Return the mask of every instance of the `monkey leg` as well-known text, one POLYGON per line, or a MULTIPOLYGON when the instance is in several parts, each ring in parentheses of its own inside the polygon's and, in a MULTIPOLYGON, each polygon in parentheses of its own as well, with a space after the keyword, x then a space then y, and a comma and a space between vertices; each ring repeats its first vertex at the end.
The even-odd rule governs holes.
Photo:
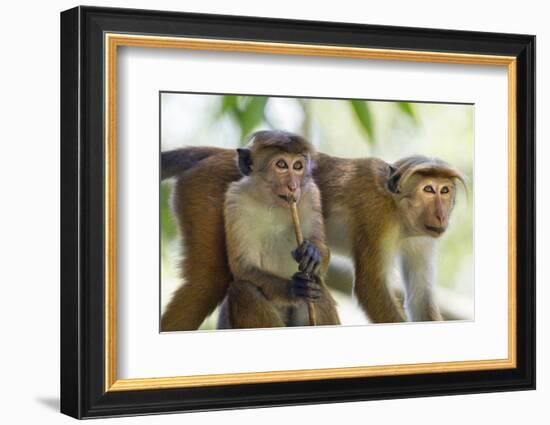
POLYGON ((356 259, 354 290, 358 301, 371 321, 374 323, 387 323, 404 322, 406 319, 394 296, 387 283, 387 266, 388 258, 384 258, 384 251, 371 249, 363 251, 360 257, 356 259))
MULTIPOLYGON (((161 331, 169 331, 196 330, 207 317, 225 297, 228 285, 232 278, 227 261, 223 216, 224 194, 228 183, 219 176, 226 176, 230 182, 238 171, 229 172, 213 167, 210 160, 216 158, 208 158, 203 160, 206 165, 190 170, 179 176, 173 192, 173 209, 178 222, 181 235, 181 243, 185 257, 181 264, 180 269, 185 283, 176 290, 161 319, 161 331)), ((228 163, 236 170, 233 160, 228 163)), ((231 160, 234 154, 230 150, 231 160)))
POLYGON ((161 331, 175 331, 196 330, 208 315, 210 315, 225 296, 231 276, 225 264, 216 264, 216 256, 196 258, 200 251, 190 250, 189 255, 182 263, 182 269, 185 281, 174 293, 161 319, 161 331))
POLYGON ((235 281, 230 284, 227 294, 227 317, 231 328, 255 328, 278 327, 284 327, 285 324, 276 306, 262 294, 258 288, 248 281, 235 281))

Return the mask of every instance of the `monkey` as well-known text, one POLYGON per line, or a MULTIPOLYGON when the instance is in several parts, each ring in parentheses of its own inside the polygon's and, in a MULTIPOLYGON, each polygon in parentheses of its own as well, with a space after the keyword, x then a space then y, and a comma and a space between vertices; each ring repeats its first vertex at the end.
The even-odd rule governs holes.
POLYGON ((456 198, 456 182, 460 182, 466 187, 465 176, 442 160, 418 156, 409 157, 390 164, 375 158, 351 160, 335 159, 322 154, 318 161, 318 171, 315 177, 323 195, 329 246, 334 251, 350 257, 354 260, 354 293, 370 320, 376 323, 411 321, 437 321, 443 319, 434 298, 436 242, 447 229, 456 198), (405 288, 403 312, 398 306, 394 294, 388 288, 388 273, 397 258, 405 288))
POLYGON ((437 159, 428 160, 420 156, 413 156, 394 163, 388 185, 399 211, 401 225, 400 258, 406 292, 404 306, 411 321, 443 320, 442 316, 433 296, 433 288, 436 278, 436 271, 434 258, 437 250, 436 241, 448 228, 450 216, 456 201, 456 182, 461 182, 467 194, 466 178, 463 174, 451 168, 449 164, 437 159))
MULTIPOLYGON (((354 270, 353 292, 359 304, 372 323, 386 323, 427 320, 441 320, 441 315, 434 299, 436 240, 445 233, 455 201, 456 183, 460 182, 466 187, 465 179, 461 172, 444 161, 418 156, 407 158, 391 164, 377 158, 348 159, 331 156, 317 152, 314 159, 313 178, 320 191, 328 245, 333 252, 344 254, 352 259, 354 270), (404 309, 398 305, 395 295, 388 285, 390 268, 397 258, 405 283, 404 309), (430 185, 435 193, 423 189, 430 185)), ((161 319, 161 331, 197 329, 205 318, 220 304, 225 296, 231 277, 226 255, 222 207, 228 184, 241 178, 232 149, 188 147, 162 153, 161 160, 163 169, 170 164, 188 162, 184 167, 171 167, 172 172, 165 176, 176 178, 172 201, 185 244, 186 256, 183 261, 184 283, 174 293, 161 319), (203 158, 193 161, 194 156, 203 158)))
POLYGON ((302 137, 281 131, 256 132, 249 143, 250 147, 237 149, 238 167, 244 177, 228 186, 224 204, 224 223, 228 261, 233 280, 229 285, 226 297, 220 310, 218 328, 259 328, 309 325, 307 302, 315 303, 317 325, 336 325, 340 323, 336 309, 336 304, 322 278, 328 266, 330 254, 325 241, 320 195, 311 175, 313 147, 302 137), (290 201, 296 202, 304 236, 303 242, 296 249, 295 234, 290 211, 290 201))

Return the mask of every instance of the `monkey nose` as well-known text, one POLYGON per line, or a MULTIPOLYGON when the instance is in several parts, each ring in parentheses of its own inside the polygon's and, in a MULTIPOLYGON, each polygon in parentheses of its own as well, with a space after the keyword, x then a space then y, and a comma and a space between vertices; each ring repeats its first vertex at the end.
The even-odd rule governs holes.
POLYGON ((298 186, 294 183, 289 183, 287 186, 288 190, 292 193, 294 193, 296 191, 297 187, 298 186))

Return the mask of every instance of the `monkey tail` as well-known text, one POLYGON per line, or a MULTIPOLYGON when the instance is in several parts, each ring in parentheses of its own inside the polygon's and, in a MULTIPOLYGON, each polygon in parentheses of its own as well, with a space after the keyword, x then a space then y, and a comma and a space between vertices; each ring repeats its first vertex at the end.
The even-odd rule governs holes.
POLYGON ((225 149, 212 147, 188 147, 184 148, 161 152, 161 181, 178 175, 192 168, 202 160, 218 153, 225 151, 225 149))

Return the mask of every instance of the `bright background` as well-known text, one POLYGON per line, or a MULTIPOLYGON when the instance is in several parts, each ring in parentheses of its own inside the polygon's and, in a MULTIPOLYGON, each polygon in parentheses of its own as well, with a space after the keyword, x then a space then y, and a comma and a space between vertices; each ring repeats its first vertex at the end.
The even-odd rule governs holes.
MULTIPOLYGON (((314 144, 318 151, 341 157, 378 157, 391 162, 410 155, 419 154, 443 159, 461 170, 472 183, 474 109, 473 105, 352 100, 314 99, 279 97, 194 94, 169 92, 161 94, 161 147, 163 151, 184 146, 214 146, 233 148, 243 145, 251 131, 268 128, 288 130, 303 135, 314 144)), ((452 214, 449 229, 440 240, 436 294, 446 318, 468 320, 474 318, 473 231, 471 194, 468 198, 462 186, 458 185, 457 204, 452 214)), ((180 240, 176 223, 170 207, 170 198, 174 181, 170 179, 161 184, 161 308, 165 308, 174 290, 183 282, 179 276, 180 240)), ((327 281, 338 304, 339 314, 343 325, 367 323, 367 319, 351 295, 353 272, 351 260, 333 255, 327 281)), ((216 328, 217 311, 200 326, 203 330, 216 328)), ((396 269, 391 279, 395 286, 400 286, 401 279, 396 269)), ((473 194, 470 183, 469 192, 473 194)))
MULTIPOLYGON (((0 30, 3 41, 3 56, 7 65, 0 68, 1 107, 4 119, 1 126, 0 175, 3 202, 0 211, 1 258, 0 281, 3 285, 0 315, 2 326, 2 347, 0 368, 3 384, 0 390, 4 401, 1 417, 5 423, 75 424, 74 419, 59 415, 59 267, 59 12, 77 5, 75 1, 55 0, 50 2, 11 2, 5 5, 0 30)), ((349 417, 356 421, 379 423, 434 424, 496 423, 500 424, 547 423, 549 415, 547 405, 550 398, 550 310, 545 306, 550 294, 548 283, 550 276, 550 224, 546 219, 550 214, 546 183, 550 180, 550 143, 538 143, 538 267, 537 323, 538 391, 481 394, 274 408, 99 420, 93 423, 118 424, 211 424, 304 423, 335 424, 349 417)), ((352 0, 313 3, 282 0, 274 2, 207 0, 157 0, 154 5, 148 0, 95 0, 93 4, 116 7, 129 7, 301 19, 354 22, 375 24, 537 34, 538 114, 538 140, 550 141, 550 125, 545 117, 550 115, 550 37, 546 8, 543 2, 528 0, 522 2, 465 0, 455 4, 446 4, 433 0, 378 2, 363 3, 352 0)))

